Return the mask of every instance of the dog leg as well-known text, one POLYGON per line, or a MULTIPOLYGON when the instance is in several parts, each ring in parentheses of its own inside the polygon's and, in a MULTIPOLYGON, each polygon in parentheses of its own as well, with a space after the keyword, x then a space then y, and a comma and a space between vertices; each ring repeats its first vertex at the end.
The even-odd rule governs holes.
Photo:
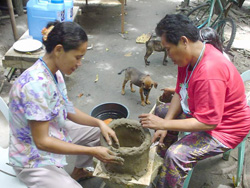
POLYGON ((144 57, 146 67, 148 65, 150 65, 150 62, 148 61, 147 60, 149 56, 153 53, 153 50, 152 49, 148 50, 148 48, 144 57))
POLYGON ((149 105, 150 103, 151 105, 151 103, 148 98, 149 98, 149 92, 147 96, 146 95, 145 103, 149 105))
POLYGON ((146 105, 144 101, 143 93, 143 89, 141 87, 139 91, 141 98, 141 105, 144 106, 146 105))
POLYGON ((122 87, 122 91, 121 94, 124 95, 125 93, 125 86, 128 81, 129 80, 124 80, 122 87))
POLYGON ((163 65, 165 65, 166 66, 168 61, 167 58, 167 53, 165 49, 165 52, 163 60, 163 65))
POLYGON ((135 92, 135 88, 134 90, 132 82, 131 80, 130 83, 131 92, 135 92))

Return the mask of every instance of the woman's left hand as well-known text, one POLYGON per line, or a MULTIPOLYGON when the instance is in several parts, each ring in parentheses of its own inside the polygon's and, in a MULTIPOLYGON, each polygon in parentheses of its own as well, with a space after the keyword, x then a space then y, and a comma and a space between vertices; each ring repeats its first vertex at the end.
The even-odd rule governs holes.
POLYGON ((149 128, 157 130, 162 130, 163 128, 164 119, 161 118, 152 114, 142 114, 139 116, 141 125, 146 128, 149 128))
POLYGON ((119 141, 114 131, 106 124, 102 121, 100 121, 100 125, 99 126, 101 130, 102 134, 106 140, 109 145, 112 145, 112 139, 114 140, 116 145, 119 146, 120 146, 119 143, 119 141))

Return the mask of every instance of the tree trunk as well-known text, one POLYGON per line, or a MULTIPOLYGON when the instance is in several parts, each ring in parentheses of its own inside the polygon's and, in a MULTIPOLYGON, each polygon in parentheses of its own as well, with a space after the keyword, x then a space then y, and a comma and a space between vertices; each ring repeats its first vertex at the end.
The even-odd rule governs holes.
POLYGON ((238 4, 239 7, 241 8, 245 0, 238 0, 239 3, 238 4))
POLYGON ((13 4, 15 8, 16 12, 18 15, 19 16, 23 15, 24 14, 23 9, 23 1, 19 0, 13 0, 13 4))
POLYGON ((185 6, 189 6, 189 4, 190 0, 184 0, 184 4, 185 6))
MULTIPOLYGON (((216 1, 214 10, 215 12, 215 14, 219 14, 221 12, 220 7, 217 1, 216 1)), ((221 0, 222 6, 225 7, 227 0, 221 0)))
POLYGON ((181 7, 183 8, 189 6, 189 4, 190 0, 185 0, 181 2, 181 7))
POLYGON ((29 0, 22 0, 23 2, 23 6, 27 6, 26 5, 28 1, 29 0))

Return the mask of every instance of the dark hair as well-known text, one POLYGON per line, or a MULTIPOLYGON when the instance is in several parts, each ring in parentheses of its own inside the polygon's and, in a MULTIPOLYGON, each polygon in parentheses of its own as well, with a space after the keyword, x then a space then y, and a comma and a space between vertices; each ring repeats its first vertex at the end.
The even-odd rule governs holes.
POLYGON ((192 41, 195 42, 198 40, 199 40, 199 35, 198 30, 197 28, 187 16, 179 14, 167 14, 157 25, 156 29, 155 30, 157 35, 160 36, 165 35, 166 42, 168 42, 177 45, 179 41, 182 36, 185 36, 192 41))
POLYGON ((46 40, 43 39, 43 43, 46 49, 47 53, 51 53, 55 47, 56 45, 60 44, 62 45, 65 52, 69 51, 70 50, 77 49, 80 45, 88 40, 87 36, 85 32, 81 26, 74 22, 62 22, 57 21, 53 22, 49 22, 46 27, 47 28, 51 27, 49 26, 54 26, 54 27, 49 33, 46 40))
POLYGON ((214 28, 209 27, 205 27, 205 28, 200 29, 199 36, 201 41, 204 42, 211 44, 216 48, 223 53, 223 47, 219 36, 216 31, 216 30, 212 29, 214 28))

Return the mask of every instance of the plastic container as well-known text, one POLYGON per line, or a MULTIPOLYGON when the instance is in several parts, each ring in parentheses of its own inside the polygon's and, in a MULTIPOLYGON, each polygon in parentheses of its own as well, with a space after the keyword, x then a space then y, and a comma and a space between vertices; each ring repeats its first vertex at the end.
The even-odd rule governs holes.
POLYGON ((65 9, 64 0, 29 0, 27 4, 27 13, 28 21, 29 35, 36 39, 40 41, 42 41, 42 36, 41 32, 44 27, 46 27, 46 26, 48 22, 57 20, 61 22, 65 21, 65 9))
POLYGON ((64 0, 65 8, 65 21, 73 21, 73 4, 74 6, 73 0, 64 0))

